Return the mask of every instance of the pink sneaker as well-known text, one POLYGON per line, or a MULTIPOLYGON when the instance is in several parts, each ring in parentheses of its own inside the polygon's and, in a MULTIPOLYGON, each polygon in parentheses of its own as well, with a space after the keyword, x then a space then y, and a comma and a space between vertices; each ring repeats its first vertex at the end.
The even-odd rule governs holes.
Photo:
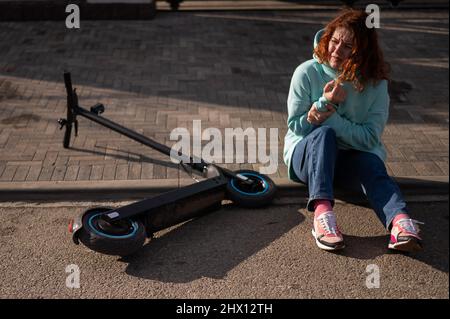
POLYGON ((325 250, 336 250, 341 249, 345 247, 343 238, 342 234, 337 226, 336 219, 334 212, 330 211, 329 212, 323 213, 316 218, 314 218, 314 222, 312 232, 318 247, 325 250))
POLYGON ((403 251, 408 252, 418 251, 422 250, 422 240, 420 236, 419 237, 420 230, 417 224, 424 224, 417 221, 409 218, 405 218, 397 221, 393 226, 391 230, 391 238, 388 247, 390 249, 403 251))

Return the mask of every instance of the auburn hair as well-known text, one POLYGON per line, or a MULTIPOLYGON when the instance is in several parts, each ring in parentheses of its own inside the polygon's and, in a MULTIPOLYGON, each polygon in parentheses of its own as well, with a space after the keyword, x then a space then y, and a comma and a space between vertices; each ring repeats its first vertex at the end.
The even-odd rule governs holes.
POLYGON ((314 50, 314 53, 319 62, 328 64, 330 56, 328 50, 329 43, 336 29, 340 27, 344 28, 350 31, 353 35, 352 51, 350 56, 342 65, 339 70, 340 74, 337 82, 350 81, 358 91, 362 91, 367 83, 377 84, 381 80, 390 78, 388 76, 390 67, 384 60, 383 53, 379 45, 378 38, 375 28, 367 28, 366 21, 368 16, 366 12, 349 8, 344 10, 326 26, 323 34, 318 44, 314 50))

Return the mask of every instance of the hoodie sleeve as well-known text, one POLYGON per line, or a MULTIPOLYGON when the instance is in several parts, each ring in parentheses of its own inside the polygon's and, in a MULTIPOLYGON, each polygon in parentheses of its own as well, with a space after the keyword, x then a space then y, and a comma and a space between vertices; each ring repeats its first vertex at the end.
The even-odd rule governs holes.
POLYGON ((310 81, 307 73, 305 69, 305 64, 301 64, 295 71, 291 80, 287 103, 288 111, 288 117, 287 122, 289 129, 297 135, 304 136, 311 132, 314 126, 307 121, 307 113, 311 107, 312 103, 311 98, 311 90, 310 81))
POLYGON ((363 151, 368 151, 379 145, 381 142, 381 136, 388 118, 389 106, 389 97, 387 87, 387 81, 383 80, 375 89, 375 98, 368 110, 368 113, 365 121, 361 123, 355 123, 343 117, 337 112, 336 112, 326 120, 323 124, 329 126, 334 129, 336 136, 348 145, 350 145, 356 149, 363 151))

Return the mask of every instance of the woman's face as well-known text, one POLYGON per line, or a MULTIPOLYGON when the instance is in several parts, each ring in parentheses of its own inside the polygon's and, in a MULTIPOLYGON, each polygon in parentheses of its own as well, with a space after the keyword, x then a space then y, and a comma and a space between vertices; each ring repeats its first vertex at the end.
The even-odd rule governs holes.
POLYGON ((329 61, 329 65, 334 69, 339 69, 345 60, 349 58, 351 54, 353 45, 353 35, 351 31, 342 27, 338 27, 334 32, 330 40, 328 45, 329 61))

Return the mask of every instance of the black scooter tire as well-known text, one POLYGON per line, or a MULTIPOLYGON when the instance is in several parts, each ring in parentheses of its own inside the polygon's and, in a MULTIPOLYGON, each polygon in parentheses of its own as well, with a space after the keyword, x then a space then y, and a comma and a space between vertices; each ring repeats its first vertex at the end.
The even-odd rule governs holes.
POLYGON ((83 227, 79 231, 79 240, 87 247, 92 250, 103 254, 120 256, 124 257, 132 254, 139 250, 144 244, 146 237, 146 233, 145 228, 141 221, 137 220, 126 220, 125 222, 130 223, 130 231, 128 234, 120 235, 114 235, 106 233, 95 225, 95 219, 103 213, 112 209, 107 207, 98 207, 87 210, 84 214, 82 218, 83 227))
POLYGON ((231 178, 227 184, 226 193, 226 197, 232 201, 237 205, 241 207, 250 208, 258 208, 262 207, 267 206, 272 202, 275 196, 276 192, 276 186, 274 182, 267 176, 251 170, 239 170, 234 173, 243 175, 250 178, 255 178, 260 180, 264 182, 264 188, 256 192, 249 192, 239 188, 239 184, 236 178, 231 178))

